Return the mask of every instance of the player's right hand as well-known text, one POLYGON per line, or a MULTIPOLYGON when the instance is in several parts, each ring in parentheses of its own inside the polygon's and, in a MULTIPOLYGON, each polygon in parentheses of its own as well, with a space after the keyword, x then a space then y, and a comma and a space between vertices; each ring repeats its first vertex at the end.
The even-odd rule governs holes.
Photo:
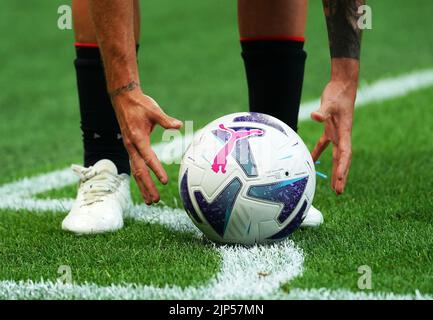
POLYGON ((160 195, 150 174, 149 168, 153 171, 161 183, 165 184, 169 181, 167 175, 162 165, 151 147, 150 138, 151 133, 156 124, 161 126, 166 129, 178 129, 182 127, 182 122, 165 114, 157 102, 145 94, 138 88, 132 91, 120 94, 112 99, 116 114, 121 130, 124 144, 126 148, 130 158, 132 173, 140 190, 145 203, 149 205, 153 203, 157 203, 160 199, 160 195))

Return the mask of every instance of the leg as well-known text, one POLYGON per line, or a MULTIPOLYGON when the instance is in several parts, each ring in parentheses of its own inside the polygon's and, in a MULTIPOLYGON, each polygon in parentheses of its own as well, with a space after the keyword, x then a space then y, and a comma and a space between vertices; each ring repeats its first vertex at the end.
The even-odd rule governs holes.
MULTIPOLYGON (((250 111, 266 113, 274 116, 287 123, 293 130, 297 131, 297 123, 302 87, 306 55, 303 49, 307 9, 307 0, 238 0, 239 20, 239 29, 248 83, 250 107, 250 111)), ((317 227, 323 223, 323 216, 320 211, 311 206, 300 227, 317 227)))
POLYGON ((303 49, 307 11, 307 0, 238 0, 238 19, 242 50, 242 55, 244 60, 248 85, 250 111, 265 113, 274 116, 287 123, 292 129, 297 130, 297 121, 302 88, 306 55, 303 49))
MULTIPOLYGON (((107 93, 105 77, 101 59, 94 30, 90 16, 88 5, 88 0, 73 0, 73 16, 75 37, 77 58, 75 62, 80 107, 81 123, 81 127, 83 135, 84 149, 84 162, 85 166, 90 166, 102 159, 108 159, 114 162, 120 174, 121 173, 130 173, 129 158, 122 141, 120 133, 120 129, 109 97, 107 93)), ((135 0, 135 13, 134 21, 136 40, 138 44, 140 29, 140 24, 139 5, 138 0, 135 0)))
MULTIPOLYGON (((129 176, 124 174, 130 174, 129 158, 120 135, 120 129, 107 90, 106 82, 101 58, 88 6, 88 0, 73 0, 73 8, 76 54, 75 63, 84 149, 84 167, 74 165, 73 169, 80 177, 80 183, 76 199, 71 210, 62 222, 62 229, 79 234, 86 234, 99 233, 118 230, 123 227, 123 217, 132 203, 129 186, 129 176), (95 192, 92 197, 83 197, 89 188, 93 188, 95 192), (85 168, 93 165, 93 169, 85 168)), ((134 20, 136 41, 138 41, 139 33, 139 26, 138 1, 135 1, 136 14, 134 20)))

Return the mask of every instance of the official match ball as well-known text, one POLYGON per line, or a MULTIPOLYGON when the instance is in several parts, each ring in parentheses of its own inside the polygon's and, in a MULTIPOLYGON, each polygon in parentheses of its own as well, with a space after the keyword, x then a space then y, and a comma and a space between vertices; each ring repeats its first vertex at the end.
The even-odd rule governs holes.
POLYGON ((291 128, 276 118, 260 113, 234 113, 219 118, 210 123, 198 132, 184 154, 179 173, 179 192, 186 211, 193 222, 210 240, 220 243, 243 244, 248 245, 273 242, 285 239, 300 226, 313 200, 315 189, 315 168, 310 153, 302 140, 291 128))

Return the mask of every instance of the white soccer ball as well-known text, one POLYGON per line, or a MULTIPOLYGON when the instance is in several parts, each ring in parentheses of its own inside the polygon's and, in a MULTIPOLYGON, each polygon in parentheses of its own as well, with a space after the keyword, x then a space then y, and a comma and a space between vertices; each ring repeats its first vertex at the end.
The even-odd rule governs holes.
POLYGON ((195 135, 193 141, 184 154, 179 173, 179 191, 186 211, 196 226, 211 240, 221 243, 249 244, 273 242, 284 239, 298 228, 309 209, 314 197, 316 175, 313 161, 309 151, 300 137, 284 123, 268 115, 257 113, 234 113, 217 119, 206 126, 195 135))

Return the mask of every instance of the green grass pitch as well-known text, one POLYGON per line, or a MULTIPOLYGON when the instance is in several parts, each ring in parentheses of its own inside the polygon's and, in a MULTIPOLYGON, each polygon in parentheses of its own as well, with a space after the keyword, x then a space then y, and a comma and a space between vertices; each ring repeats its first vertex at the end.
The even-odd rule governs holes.
MULTIPOLYGON (((372 269, 372 292, 410 294, 418 290, 425 294, 433 294, 433 144, 433 116, 432 112, 433 91, 430 87, 399 98, 373 103, 356 111, 353 134, 353 160, 347 191, 337 198, 329 187, 329 180, 318 179, 314 204, 324 213, 325 223, 318 229, 296 231, 291 238, 305 253, 304 274, 281 286, 283 290, 322 288, 358 291, 358 266, 367 265, 372 269)), ((0 151, 0 186, 24 177, 47 172, 81 162, 81 145, 78 106, 73 65, 74 54, 72 31, 57 30, 57 7, 64 3, 58 0, 49 2, 4 0, 3 6, 9 11, 0 20, 0 28, 8 31, 2 41, 0 56, 4 57, 0 75, 0 151)), ((60 231, 60 225, 65 213, 38 213, 27 211, 0 210, 0 280, 56 280, 59 265, 71 265, 76 284, 93 283, 102 286, 131 283, 162 287, 167 284, 183 287, 200 285, 211 279, 220 269, 221 258, 213 246, 188 234, 174 232, 164 227, 128 219, 123 230, 117 233, 80 238, 60 231)), ((149 0, 142 3, 143 29, 139 61, 143 89, 157 100, 168 113, 182 120, 193 120, 196 129, 222 114, 247 110, 247 95, 236 26, 236 8, 233 2, 186 0, 149 0)), ((433 67, 430 15, 433 9, 433 2, 428 0, 408 1, 370 0, 373 11, 373 29, 364 32, 360 85, 364 86, 377 80, 433 67)), ((308 57, 303 102, 318 98, 328 78, 329 62, 325 24, 319 1, 310 1, 307 41, 308 57)), ((163 205, 180 208, 177 186, 178 165, 167 165, 166 169, 171 179, 167 187, 160 187, 163 205)), ((300 135, 311 149, 323 127, 310 121, 300 123, 300 135)), ((75 185, 41 194, 37 198, 74 198, 75 185)), ((329 175, 331 169, 331 153, 327 150, 316 169, 329 175)), ((155 143, 160 141, 162 130, 156 130, 152 138, 155 143)), ((133 184, 134 202, 141 202, 137 190, 133 184)))

